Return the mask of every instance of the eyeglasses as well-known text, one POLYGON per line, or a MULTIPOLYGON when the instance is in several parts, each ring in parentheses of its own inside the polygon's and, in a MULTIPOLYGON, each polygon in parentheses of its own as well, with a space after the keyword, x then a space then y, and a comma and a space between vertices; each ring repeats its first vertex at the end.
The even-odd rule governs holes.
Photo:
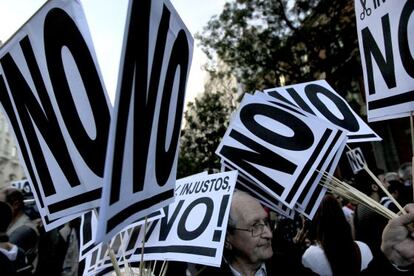
POLYGON ((247 229, 248 228, 237 228, 233 227, 230 229, 242 231, 246 231, 251 232, 252 237, 256 237, 261 236, 264 232, 266 226, 270 231, 270 224, 268 220, 267 220, 263 222, 265 223, 258 223, 254 225, 247 229))

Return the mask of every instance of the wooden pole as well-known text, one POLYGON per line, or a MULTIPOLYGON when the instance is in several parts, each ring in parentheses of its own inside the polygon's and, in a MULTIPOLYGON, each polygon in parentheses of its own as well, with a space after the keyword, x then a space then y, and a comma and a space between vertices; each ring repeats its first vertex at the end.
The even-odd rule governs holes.
MULTIPOLYGON (((371 177, 375 182, 389 198, 396 206, 401 212, 402 214, 406 214, 406 212, 403 208, 395 199, 389 192, 382 182, 378 179, 376 175, 369 169, 367 164, 365 163, 363 168, 371 177)), ((353 150, 347 145, 346 145, 349 150, 353 150)))
POLYGON ((114 267, 115 272, 117 276, 122 276, 119 266, 117 262, 116 257, 113 250, 108 243, 108 251, 112 264, 114 267))
POLYGON ((412 155, 412 162, 411 169, 413 190, 413 203, 414 201, 414 180, 413 176, 414 170, 414 135, 413 118, 413 111, 411 111, 410 118, 410 127, 411 137, 412 155))
POLYGON ((145 217, 144 226, 144 236, 142 241, 141 256, 140 268, 139 269, 140 275, 145 275, 143 274, 144 262, 143 260, 144 256, 144 252, 145 242, 147 227, 147 217, 145 217))

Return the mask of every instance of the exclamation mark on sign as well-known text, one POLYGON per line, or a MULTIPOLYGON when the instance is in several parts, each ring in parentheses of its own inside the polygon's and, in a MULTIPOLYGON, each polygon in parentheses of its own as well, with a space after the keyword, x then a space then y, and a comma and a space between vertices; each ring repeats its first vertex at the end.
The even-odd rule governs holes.
MULTIPOLYGON (((221 203, 219 213, 218 222, 217 226, 220 228, 222 228, 222 227, 224 216, 229 199, 230 196, 229 195, 225 195, 222 200, 221 203)), ((215 230, 214 232, 213 241, 215 242, 219 242, 220 240, 222 231, 220 230, 215 230)))

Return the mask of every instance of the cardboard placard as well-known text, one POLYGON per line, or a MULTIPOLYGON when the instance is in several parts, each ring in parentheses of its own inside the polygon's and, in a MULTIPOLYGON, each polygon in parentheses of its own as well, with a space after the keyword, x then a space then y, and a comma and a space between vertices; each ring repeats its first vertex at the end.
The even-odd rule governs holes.
POLYGON ((370 122, 404 117, 409 116, 414 109, 414 64, 413 37, 414 21, 412 20, 414 11, 414 3, 410 0, 402 0, 398 1, 384 0, 362 1, 356 0, 355 4, 358 38, 364 79, 364 83, 367 106, 368 121, 370 122))
POLYGON ((128 7, 127 18, 114 111, 114 118, 111 123, 109 143, 105 166, 105 183, 100 208, 97 241, 107 241, 117 233, 131 223, 173 202, 178 153, 178 145, 185 94, 185 90, 191 62, 193 47, 193 38, 169 1, 142 0, 136 1, 131 0, 128 7))
POLYGON ((0 104, 13 130, 18 146, 20 156, 46 230, 49 230, 68 221, 81 212, 98 206, 103 182, 104 166, 111 115, 111 107, 99 69, 92 42, 80 2, 65 0, 51 0, 44 5, 15 34, 0 50, 0 104))

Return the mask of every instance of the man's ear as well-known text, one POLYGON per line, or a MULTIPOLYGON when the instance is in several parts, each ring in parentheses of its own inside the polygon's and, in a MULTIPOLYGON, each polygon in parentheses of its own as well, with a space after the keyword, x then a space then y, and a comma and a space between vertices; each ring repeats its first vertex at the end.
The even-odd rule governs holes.
POLYGON ((225 249, 230 250, 232 249, 232 245, 231 244, 228 240, 226 236, 225 242, 225 246, 224 244, 225 249))
POLYGON ((378 185, 374 184, 371 184, 371 189, 375 192, 377 192, 379 189, 378 185))

